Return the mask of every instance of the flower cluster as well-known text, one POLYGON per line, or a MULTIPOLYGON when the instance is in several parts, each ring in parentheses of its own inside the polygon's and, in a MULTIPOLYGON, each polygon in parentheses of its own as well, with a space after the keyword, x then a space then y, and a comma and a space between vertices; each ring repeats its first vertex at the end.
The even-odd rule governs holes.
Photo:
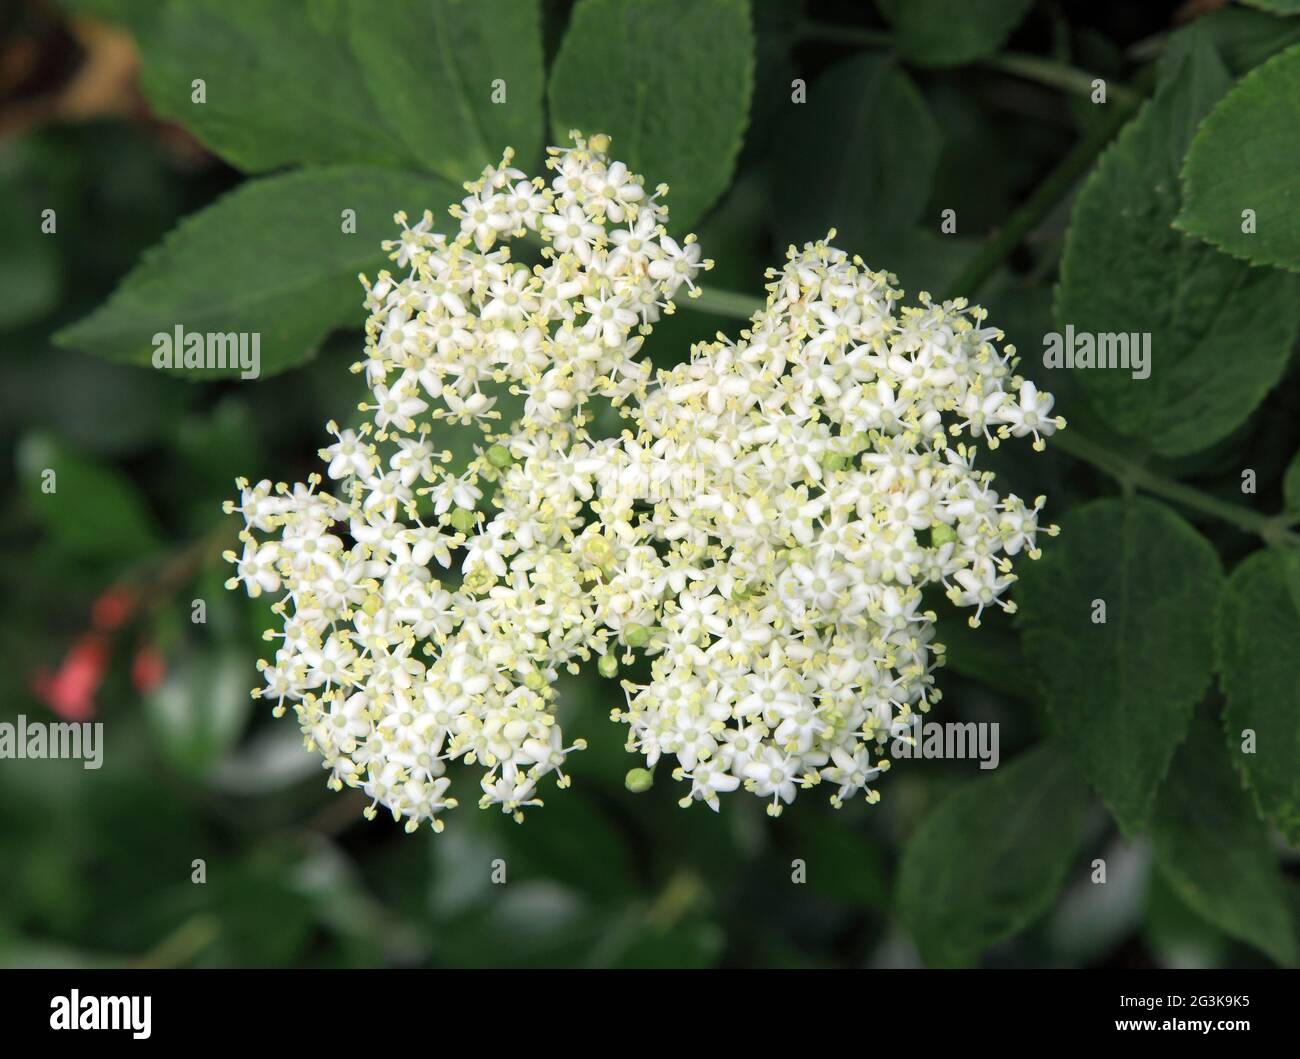
POLYGON ((627 620, 655 627, 641 636, 654 656, 649 684, 625 683, 630 743, 651 764, 671 754, 694 799, 718 807, 718 794, 741 786, 768 799, 774 815, 802 789, 827 782, 835 805, 862 791, 873 803, 879 795, 868 786, 890 762, 874 754, 890 738, 905 738, 910 719, 939 698, 932 676, 943 650, 934 640, 933 613, 922 610, 922 587, 942 581, 955 605, 974 607, 973 626, 989 604, 1009 611, 1010 555, 1035 552, 1041 497, 1031 505, 992 489, 992 475, 974 470, 975 446, 948 439, 965 434, 995 447, 1002 437, 1033 435, 1038 446, 1064 422, 1049 416, 1052 398, 1011 373, 1009 345, 1001 354, 993 344, 1003 336, 963 301, 903 308, 887 274, 873 272, 824 241, 790 253, 785 268, 769 273, 769 299, 739 341, 696 346, 688 362, 660 374, 632 414, 638 429, 607 465, 596 507, 628 556, 597 590, 609 624, 627 636, 627 620))
POLYGON ((648 683, 622 682, 624 705, 613 712, 650 769, 666 754, 689 787, 683 805, 744 786, 779 810, 800 788, 827 782, 835 804, 864 791, 884 766, 881 745, 938 697, 931 674, 943 658, 920 589, 939 580, 958 605, 1009 608, 1010 555, 1034 552, 1040 506, 997 493, 959 433, 993 446, 1004 436, 1048 436, 1064 422, 1050 417, 1051 398, 1013 374, 1013 350, 962 301, 900 309, 890 280, 823 242, 793 251, 741 341, 695 346, 687 363, 655 375, 638 353, 645 334, 709 263, 691 236, 679 243, 667 235, 664 195, 606 156, 607 138, 574 136, 574 147, 549 149, 550 180, 527 178, 507 152, 451 211, 459 231, 441 235, 428 212, 385 248, 404 276, 383 272, 367 287, 366 402, 355 428, 327 427, 335 440, 320 453, 336 489, 240 482, 243 550, 228 586, 279 594, 277 648, 254 695, 295 710, 309 747, 322 754, 333 787, 356 786, 413 830, 455 804, 446 767, 453 759, 482 767, 480 803, 521 817, 549 772, 564 786, 568 746, 556 718, 556 680, 594 657, 607 678, 640 652, 651 657, 648 683), (467 460, 439 447, 440 421, 467 427, 479 440, 467 460), (629 424, 619 437, 593 436, 596 404, 618 409, 629 424))

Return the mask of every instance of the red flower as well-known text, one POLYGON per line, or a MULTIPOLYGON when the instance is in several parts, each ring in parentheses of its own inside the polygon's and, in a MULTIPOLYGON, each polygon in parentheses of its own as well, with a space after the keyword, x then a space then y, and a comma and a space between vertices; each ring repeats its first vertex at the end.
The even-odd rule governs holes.
POLYGON ((43 669, 36 672, 32 678, 33 690, 56 714, 70 721, 84 721, 95 715, 96 709, 94 697, 103 680, 109 657, 108 642, 100 633, 92 631, 84 634, 73 644, 54 675, 43 669))

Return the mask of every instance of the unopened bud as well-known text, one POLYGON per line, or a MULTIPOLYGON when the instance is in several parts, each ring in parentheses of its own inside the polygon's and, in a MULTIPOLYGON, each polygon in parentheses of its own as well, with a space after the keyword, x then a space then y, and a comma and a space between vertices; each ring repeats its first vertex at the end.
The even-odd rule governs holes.
POLYGON ((653 775, 650 770, 642 768, 633 768, 626 773, 624 784, 627 790, 635 794, 646 793, 653 785, 653 775))

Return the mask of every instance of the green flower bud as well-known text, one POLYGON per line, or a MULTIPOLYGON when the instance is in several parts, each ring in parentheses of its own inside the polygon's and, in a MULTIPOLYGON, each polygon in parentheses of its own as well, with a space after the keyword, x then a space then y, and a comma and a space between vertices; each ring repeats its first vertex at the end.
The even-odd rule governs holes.
POLYGON ((476 524, 476 515, 474 511, 463 508, 456 508, 452 513, 450 521, 453 527, 458 531, 465 533, 469 532, 476 524))
POLYGON ((653 785, 653 774, 650 770, 643 768, 633 768, 627 772, 624 781, 626 789, 635 794, 646 793, 653 785))
POLYGON ((618 661, 614 655, 610 653, 601 656, 598 661, 597 666, 599 672, 603 677, 612 678, 616 676, 619 670, 618 661))
POLYGON ((510 466, 514 461, 513 457, 507 448, 500 444, 495 444, 486 450, 486 456, 490 464, 499 469, 503 469, 510 466))
POLYGON ((648 627, 638 623, 631 623, 624 629, 624 640, 630 646, 636 648, 644 647, 650 639, 651 631, 648 627))
POLYGON ((945 544, 953 542, 958 538, 955 529, 950 525, 943 523, 936 523, 931 528, 931 539, 932 543, 935 547, 939 547, 945 544))

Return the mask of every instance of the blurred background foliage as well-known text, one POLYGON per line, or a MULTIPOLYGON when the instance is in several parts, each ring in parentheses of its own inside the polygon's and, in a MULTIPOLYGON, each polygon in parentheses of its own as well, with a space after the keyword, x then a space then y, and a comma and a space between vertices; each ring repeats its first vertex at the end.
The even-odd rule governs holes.
MULTIPOLYGON (((0 18, 0 307, 2 507, 0 719, 94 718, 106 727, 104 768, 87 772, 76 762, 0 762, 0 963, 12 965, 863 966, 1254 966, 1295 952, 1189 896, 1201 883, 1154 867, 1159 846, 1180 858, 1178 823, 1126 837, 1052 742, 1041 692, 1011 618, 995 613, 976 634, 945 612, 939 630, 952 649, 940 720, 1000 722, 1002 769, 982 773, 974 761, 904 761, 881 783, 882 802, 835 811, 814 796, 772 821, 757 798, 731 797, 720 814, 678 808, 672 782, 635 796, 624 789, 622 729, 606 721, 617 686, 592 674, 567 681, 564 725, 591 744, 574 762, 575 785, 519 825, 466 803, 439 837, 361 818, 362 796, 329 793, 292 720, 275 721, 248 698, 268 608, 222 589, 233 526, 219 512, 236 476, 296 481, 313 470, 325 420, 356 408, 360 307, 284 371, 253 383, 186 380, 54 344, 50 336, 89 316, 177 222, 247 183, 247 174, 330 157, 327 137, 280 158, 179 123, 169 83, 222 75, 201 60, 219 34, 161 2, 7 2, 0 18), (46 467, 59 468, 57 503, 38 487, 46 467), (37 217, 56 210, 57 236, 40 234, 37 217), (1089 881, 1096 857, 1109 867, 1105 887, 1089 881), (492 884, 495 861, 506 861, 507 885, 492 884), (206 862, 206 883, 191 882, 194 861, 206 862)), ((717 288, 755 294, 786 244, 837 224, 845 242, 914 283, 945 292, 1040 181, 1106 118, 1086 98, 1016 69, 1029 56, 1133 83, 1197 24, 1235 75, 1300 38, 1300 20, 1224 3, 1002 2, 970 40, 959 22, 931 41, 946 4, 753 1, 753 91, 735 173, 688 189, 717 288), (939 235, 937 216, 952 207, 961 219, 958 237, 939 235), (809 103, 791 106, 792 79, 809 85, 809 103)), ((1300 435, 1292 370, 1250 420, 1207 451, 1151 464, 1213 495, 1240 501, 1238 467, 1258 469, 1263 509, 1280 505, 1282 474, 1300 435)), ((1052 325, 1052 282, 1071 212, 1066 196, 993 271, 981 295, 994 320, 1030 351, 1052 325)), ((1060 454, 1007 445, 989 460, 1009 489, 1050 498, 1049 515, 1114 491, 1104 476, 1060 454)), ((1231 805, 1241 792, 1203 718, 1174 767, 1192 802, 1220 786, 1231 805)), ((685 309, 659 325, 647 348, 664 365, 735 320, 685 309)), ((542 3, 542 64, 551 69, 579 18, 623 17, 618 4, 542 3)), ((331 77, 323 39, 305 35, 285 49, 283 77, 331 77)), ((1285 933, 1300 910, 1296 855, 1276 834, 1270 839, 1293 916, 1272 921, 1285 933)), ((447 181, 471 177, 448 152, 412 163, 431 172, 428 207, 440 210, 447 181)), ((1255 546, 1243 532, 1209 520, 1196 523, 1229 566, 1255 546)), ((266 114, 280 106, 253 59, 239 81, 266 114)), ((388 163, 381 138, 338 146, 339 160, 388 163)), ((552 84, 553 111, 613 89, 552 84)), ((1084 398, 1057 374, 1058 409, 1086 421, 1084 398)), ((1219 805, 1222 847, 1244 824, 1219 805)), ((1219 855, 1211 843, 1181 857, 1194 866, 1219 855)), ((338 5, 309 4, 324 19, 338 5)))

